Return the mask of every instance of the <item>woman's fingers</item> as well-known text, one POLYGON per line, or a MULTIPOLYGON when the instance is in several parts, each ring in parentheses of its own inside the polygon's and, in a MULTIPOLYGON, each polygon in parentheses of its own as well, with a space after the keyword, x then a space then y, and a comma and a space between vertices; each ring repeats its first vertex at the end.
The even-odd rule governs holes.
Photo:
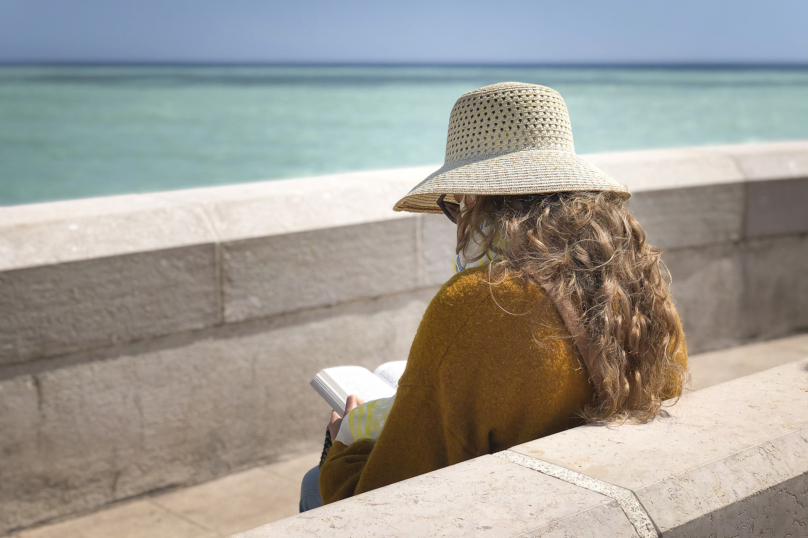
POLYGON ((354 395, 350 395, 347 400, 344 413, 341 417, 336 411, 332 411, 330 423, 328 427, 331 435, 332 440, 336 439, 338 433, 344 416, 347 416, 348 413, 355 408, 364 403, 364 400, 354 395))
POLYGON ((360 398, 355 395, 350 395, 347 400, 346 405, 345 411, 343 416, 347 415, 353 409, 364 403, 364 400, 360 398))
POLYGON ((332 411, 330 422, 328 426, 332 441, 336 438, 340 428, 342 420, 342 418, 336 411, 332 411))

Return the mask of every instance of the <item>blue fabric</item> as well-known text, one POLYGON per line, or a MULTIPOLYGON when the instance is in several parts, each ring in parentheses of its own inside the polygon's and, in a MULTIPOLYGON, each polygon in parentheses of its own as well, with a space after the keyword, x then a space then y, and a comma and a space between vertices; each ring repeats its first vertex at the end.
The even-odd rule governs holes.
POLYGON ((301 493, 299 507, 300 513, 322 506, 322 501, 319 490, 319 477, 320 471, 319 466, 315 466, 304 475, 301 485, 301 493))

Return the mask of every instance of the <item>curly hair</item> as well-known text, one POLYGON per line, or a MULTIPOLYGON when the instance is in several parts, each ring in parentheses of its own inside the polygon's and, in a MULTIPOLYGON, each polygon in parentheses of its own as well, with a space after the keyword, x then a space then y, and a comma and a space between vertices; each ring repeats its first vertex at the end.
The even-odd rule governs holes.
POLYGON ((648 421, 659 412, 664 399, 680 395, 686 379, 685 367, 673 358, 685 346, 683 332, 669 293, 670 275, 660 258, 661 251, 648 243, 643 230, 621 198, 614 193, 581 191, 528 196, 477 196, 474 204, 460 215, 458 223, 458 253, 473 241, 484 247, 478 259, 490 250, 496 260, 489 265, 490 283, 507 276, 517 276, 540 285, 555 305, 574 339, 595 389, 595 399, 581 414, 588 422, 610 422, 619 420, 648 421), (480 227, 487 218, 492 227, 480 227))

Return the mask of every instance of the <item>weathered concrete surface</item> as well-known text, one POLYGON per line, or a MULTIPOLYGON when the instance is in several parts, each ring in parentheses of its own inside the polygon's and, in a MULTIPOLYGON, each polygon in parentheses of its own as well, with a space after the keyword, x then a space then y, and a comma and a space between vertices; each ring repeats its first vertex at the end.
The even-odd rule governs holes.
POLYGON ((764 240, 751 240, 742 251, 742 268, 744 277, 742 310, 743 316, 744 338, 761 340, 787 334, 797 328, 804 330, 808 329, 808 233, 798 236, 781 236, 764 240))
POLYGON ((0 533, 75 511, 83 511, 148 491, 205 480, 255 464, 321 448, 329 408, 307 384, 318 370, 336 364, 356 364, 374 367, 385 361, 406 358, 419 318, 435 291, 432 287, 422 291, 315 311, 194 335, 170 337, 149 345, 127 346, 117 350, 72 358, 52 368, 27 374, 20 372, 0 383, 0 533))
POLYGON ((764 372, 688 394, 668 410, 668 415, 641 426, 627 425, 612 427, 584 426, 512 448, 516 452, 537 458, 634 491, 664 535, 678 536, 745 535, 788 536, 783 529, 798 530, 808 528, 808 503, 801 501, 808 477, 808 357, 764 372))
MULTIPOLYGON (((685 333, 689 353, 735 346, 745 341, 744 321, 746 313, 744 309, 745 283, 742 264, 743 254, 738 248, 726 243, 698 248, 663 253, 662 258, 668 268, 673 279, 671 290, 685 333)), ((776 305, 763 305, 772 310, 776 305)))
POLYGON ((621 511, 616 502, 612 502, 581 512, 542 527, 520 534, 518 538, 609 538, 626 536, 637 537, 635 529, 626 520, 625 514, 621 511))
POLYGON ((215 246, 211 244, 101 258, 9 271, 0 273, 0 365, 18 363, 33 359, 108 346, 122 342, 145 339, 212 326, 221 320, 217 286, 215 246))
POLYGON ((188 246, 215 243, 216 237, 203 208, 154 199, 148 195, 124 195, 108 197, 6 207, 0 208, 0 271, 50 265, 177 248, 188 246))
POLYGON ((724 536, 808 536, 808 428, 777 438, 638 490, 637 496, 652 516, 663 537, 724 536))
POLYGON ((808 358, 688 394, 666 410, 667 415, 642 426, 627 424, 609 427, 594 425, 584 426, 511 448, 516 452, 544 460, 628 489, 636 490, 711 462, 808 427, 808 358), (637 458, 639 450, 655 457, 637 458))
POLYGON ((632 193, 656 190, 731 183, 808 178, 808 141, 792 141, 774 143, 722 145, 684 148, 590 154, 582 156, 619 181, 629 186, 632 193))
POLYGON ((632 525, 640 538, 657 538, 657 531, 646 510, 631 491, 557 465, 509 450, 505 450, 494 454, 494 456, 543 474, 606 496, 614 500, 632 525))
POLYGON ((808 182, 804 178, 776 181, 751 182, 747 186, 746 229, 744 234, 748 237, 762 237, 778 235, 805 233, 808 228, 808 211, 806 211, 805 202, 808 198, 808 182))
POLYGON ((706 148, 678 148, 668 149, 622 152, 613 152, 587 155, 583 157, 620 182, 627 185, 633 194, 638 192, 736 183, 745 181, 746 177, 733 156, 722 151, 711 151, 706 148))
POLYGON ((439 286, 446 282, 454 273, 453 264, 456 254, 456 226, 442 215, 424 215, 419 219, 420 229, 420 247, 422 254, 421 276, 419 275, 425 285, 432 285, 439 286))
POLYGON ((392 211, 393 204, 416 183, 440 167, 436 165, 408 168, 348 173, 317 177, 202 188, 150 194, 146 196, 176 204, 191 204, 204 209, 219 240, 225 242, 353 225, 412 216, 392 211))
POLYGON ((648 240, 655 246, 664 250, 690 248, 723 243, 729 243, 740 240, 743 234, 745 202, 744 186, 741 182, 719 185, 712 185, 653 191, 641 191, 633 195, 629 200, 629 205, 637 217, 647 234, 648 240))
POLYGON ((216 538, 223 538, 220 535, 175 515, 170 511, 146 499, 141 499, 116 505, 100 514, 95 514, 44 527, 35 528, 13 534, 10 538, 216 538))
POLYGON ((762 181, 801 178, 808 178, 808 149, 804 141, 792 141, 766 144, 738 144, 696 148, 690 148, 693 152, 716 153, 722 153, 731 157, 746 179, 753 181, 762 181))
POLYGON ((752 496, 726 506, 719 510, 665 532, 663 538, 690 538, 696 536, 731 536, 741 538, 756 538, 760 536, 789 538, 806 536, 806 525, 808 521, 805 508, 805 500, 808 496, 808 478, 804 475, 792 479, 752 496))
POLYGON ((484 456, 479 458, 386 487, 236 535, 241 538, 254 538, 276 536, 349 536, 359 538, 398 536, 418 537, 483 535, 488 536, 516 536, 524 533, 536 537, 591 536, 634 537, 636 533, 618 507, 607 497, 491 456, 484 456), (598 527, 589 527, 597 521, 598 527))
POLYGON ((273 236, 223 244, 223 259, 225 318, 228 322, 237 322, 307 308, 333 305, 358 299, 399 293, 419 288, 417 266, 416 219, 404 218, 368 224, 273 236))
POLYGON ((298 514, 300 484, 302 476, 319 461, 320 450, 287 460, 243 470, 205 483, 184 488, 177 488, 128 501, 124 501, 95 512, 13 533, 9 538, 223 538, 267 523, 298 514))
POLYGON ((688 370, 691 376, 689 390, 698 390, 739 378, 796 361, 808 356, 808 333, 791 337, 745 345, 716 351, 692 355, 688 356, 688 370))
POLYGON ((673 278, 672 293, 683 323, 689 352, 700 352, 740 345, 749 341, 772 339, 808 329, 808 251, 808 234, 750 240, 739 244, 723 244, 665 252, 662 256, 673 278))

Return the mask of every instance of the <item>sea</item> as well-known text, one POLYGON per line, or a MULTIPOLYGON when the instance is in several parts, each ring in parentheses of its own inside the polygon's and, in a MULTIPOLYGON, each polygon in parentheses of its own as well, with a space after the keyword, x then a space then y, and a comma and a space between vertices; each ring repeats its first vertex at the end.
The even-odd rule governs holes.
POLYGON ((496 82, 513 81, 541 84, 559 90, 568 105, 577 153, 802 139, 808 139, 808 67, 582 67, 354 66, 4 66, 0 67, 0 206, 226 184, 442 163, 449 113, 456 99, 467 91, 496 82))

